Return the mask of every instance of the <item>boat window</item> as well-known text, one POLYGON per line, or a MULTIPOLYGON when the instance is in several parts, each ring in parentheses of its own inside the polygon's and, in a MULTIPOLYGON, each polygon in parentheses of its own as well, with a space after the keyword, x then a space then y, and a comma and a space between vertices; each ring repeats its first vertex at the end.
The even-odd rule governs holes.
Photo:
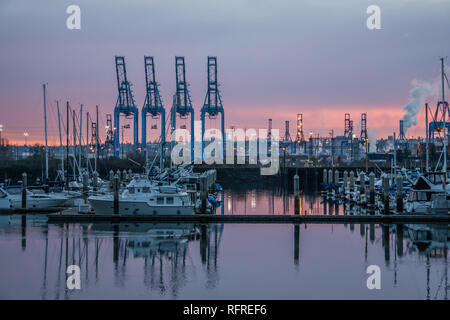
POLYGON ((4 193, 1 189, 0 192, 0 198, 4 198, 7 197, 6 193, 4 193))
POLYGON ((164 198, 162 197, 157 197, 157 204, 164 204, 164 198))
POLYGON ((442 184, 443 182, 443 175, 439 174, 434 174, 434 178, 433 181, 434 179, 433 183, 436 184, 442 184))
POLYGON ((418 192, 417 195, 417 200, 420 201, 427 201, 427 193, 425 192, 418 192))
POLYGON ((7 190, 8 193, 12 195, 16 195, 21 194, 21 189, 19 188, 11 188, 7 190))
POLYGON ((149 193, 150 189, 149 187, 143 187, 143 193, 149 193))
POLYGON ((134 194, 135 189, 133 187, 129 187, 128 190, 130 194, 134 194))
POLYGON ((139 194, 141 191, 141 189, 138 188, 137 191, 139 194))
POLYGON ((166 204, 173 204, 174 202, 174 198, 172 197, 167 197, 166 200, 166 204))

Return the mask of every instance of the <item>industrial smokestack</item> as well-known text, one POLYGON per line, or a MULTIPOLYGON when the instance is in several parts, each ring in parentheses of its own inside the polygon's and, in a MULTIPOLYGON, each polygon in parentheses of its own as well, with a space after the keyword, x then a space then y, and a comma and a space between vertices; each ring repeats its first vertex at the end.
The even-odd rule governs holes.
POLYGON ((400 120, 399 123, 399 140, 403 140, 407 139, 405 137, 404 124, 404 120, 400 120))

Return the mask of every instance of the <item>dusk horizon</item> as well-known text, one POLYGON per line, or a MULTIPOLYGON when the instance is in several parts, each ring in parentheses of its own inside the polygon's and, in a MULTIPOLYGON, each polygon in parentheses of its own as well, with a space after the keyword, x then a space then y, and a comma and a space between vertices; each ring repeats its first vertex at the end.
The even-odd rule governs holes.
MULTIPOLYGON (((291 136, 295 137, 296 114, 303 113, 305 134, 327 136, 332 128, 336 136, 344 133, 344 113, 350 113, 358 136, 361 113, 366 113, 369 138, 375 139, 398 133, 399 121, 407 112, 403 109, 411 100, 411 90, 425 83, 433 87, 440 86, 440 57, 450 55, 450 43, 438 41, 450 27, 445 11, 450 12, 450 2, 436 0, 433 7, 419 1, 378 2, 385 9, 380 30, 368 30, 365 26, 367 1, 347 1, 339 6, 332 1, 304 1, 300 3, 293 1, 231 1, 226 3, 201 1, 188 5, 180 1, 174 3, 130 1, 128 6, 88 1, 77 1, 82 8, 83 22, 81 30, 68 30, 65 26, 65 9, 70 2, 47 0, 48 6, 5 1, 0 6, 0 35, 8 44, 1 53, 0 122, 4 126, 3 135, 13 144, 24 144, 26 131, 29 144, 44 142, 42 83, 48 83, 48 139, 50 145, 59 144, 56 99, 64 116, 66 100, 78 112, 81 104, 93 116, 97 104, 100 111, 100 139, 104 138, 105 114, 113 114, 117 96, 114 56, 124 55, 137 107, 141 109, 145 95, 144 56, 154 56, 157 80, 166 110, 170 110, 175 89, 174 56, 185 56, 186 73, 195 113, 195 120, 199 120, 207 86, 206 62, 207 56, 217 56, 218 78, 225 111, 225 127, 267 129, 267 118, 273 118, 273 128, 278 128, 283 136, 285 120, 290 120, 291 136)), ((417 117, 417 123, 406 131, 406 137, 425 137, 425 112, 422 104, 417 117)), ((433 109, 440 98, 438 89, 423 98, 433 109)), ((132 130, 125 130, 125 141, 132 141, 132 130)), ((219 127, 220 121, 207 121, 207 127, 219 127)))

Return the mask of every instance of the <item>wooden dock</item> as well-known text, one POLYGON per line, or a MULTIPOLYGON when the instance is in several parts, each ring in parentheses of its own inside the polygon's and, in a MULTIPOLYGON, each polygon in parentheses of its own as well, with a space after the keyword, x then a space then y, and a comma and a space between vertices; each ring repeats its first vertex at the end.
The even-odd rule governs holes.
POLYGON ((416 224, 429 223, 450 223, 450 215, 348 215, 257 215, 164 215, 106 215, 84 214, 52 214, 48 216, 48 223, 80 223, 109 222, 113 223, 128 222, 149 222, 196 223, 261 223, 265 224, 280 223, 372 223, 395 224, 401 224, 412 223, 416 224))

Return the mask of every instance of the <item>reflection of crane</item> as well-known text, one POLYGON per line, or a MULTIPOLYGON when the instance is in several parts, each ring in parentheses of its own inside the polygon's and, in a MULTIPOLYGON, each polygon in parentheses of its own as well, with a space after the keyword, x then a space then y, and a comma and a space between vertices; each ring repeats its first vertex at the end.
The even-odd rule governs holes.
POLYGON ((176 81, 176 92, 174 96, 173 104, 171 112, 171 125, 172 143, 175 143, 174 138, 174 132, 176 128, 176 121, 177 113, 180 117, 180 119, 186 119, 190 114, 191 122, 191 162, 194 158, 194 111, 188 89, 188 85, 186 81, 185 68, 185 62, 184 57, 175 57, 176 81))
MULTIPOLYGON (((156 81, 154 63, 154 58, 149 56, 144 57, 145 68, 146 90, 146 95, 143 107, 142 108, 142 146, 143 152, 147 153, 147 114, 150 114, 152 119, 161 119, 161 133, 160 138, 161 146, 163 146, 162 153, 162 158, 165 158, 164 154, 165 134, 165 112, 159 92, 158 85, 156 81)), ((151 127, 153 130, 154 126, 151 127)))
POLYGON ((125 63, 124 57, 120 57, 116 56, 115 59, 117 82, 118 92, 118 96, 114 112, 114 152, 116 157, 120 156, 119 155, 120 143, 119 139, 120 115, 123 114, 128 118, 134 115, 134 135, 133 133, 134 149, 136 153, 138 145, 138 110, 135 104, 131 88, 131 83, 127 79, 125 63))
POLYGON ((200 239, 200 251, 202 263, 206 265, 207 271, 207 282, 206 286, 209 288, 214 288, 219 280, 218 271, 218 254, 223 232, 224 224, 219 225, 214 225, 211 231, 208 225, 202 225, 200 228, 201 232, 200 239), (211 243, 211 233, 213 233, 213 246, 211 243), (211 256, 213 260, 212 267, 211 269, 211 256))

